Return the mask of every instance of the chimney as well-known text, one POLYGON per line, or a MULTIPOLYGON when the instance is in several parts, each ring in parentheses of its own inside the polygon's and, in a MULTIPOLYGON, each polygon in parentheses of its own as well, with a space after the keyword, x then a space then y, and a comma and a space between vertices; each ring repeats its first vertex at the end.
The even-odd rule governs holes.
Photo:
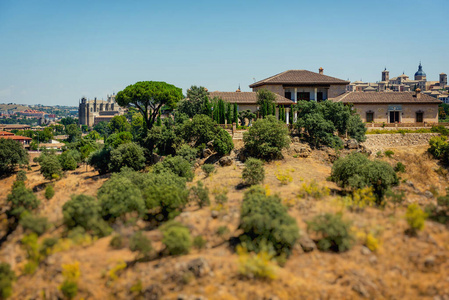
POLYGON ((418 99, 420 99, 421 95, 421 90, 422 89, 418 88, 414 91, 416 92, 415 97, 418 99))
POLYGON ((321 66, 319 69, 319 74, 323 75, 323 72, 324 70, 321 66))

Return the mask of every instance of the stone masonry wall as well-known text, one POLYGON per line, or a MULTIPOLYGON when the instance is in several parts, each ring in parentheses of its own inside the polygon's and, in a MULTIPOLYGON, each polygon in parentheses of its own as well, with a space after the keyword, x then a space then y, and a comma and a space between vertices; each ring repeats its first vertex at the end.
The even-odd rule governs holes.
POLYGON ((393 147, 406 146, 413 146, 428 145, 429 140, 433 137, 439 135, 439 133, 407 133, 403 134, 366 134, 367 139, 363 144, 366 148, 374 152, 379 150, 393 147))

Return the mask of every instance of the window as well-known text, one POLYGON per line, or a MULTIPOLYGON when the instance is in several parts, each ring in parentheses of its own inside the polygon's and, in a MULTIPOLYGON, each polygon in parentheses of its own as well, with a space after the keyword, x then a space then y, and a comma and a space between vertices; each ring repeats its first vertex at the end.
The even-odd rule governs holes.
POLYGON ((297 100, 305 100, 309 101, 310 99, 310 93, 308 92, 298 92, 297 95, 297 100))
POLYGON ((416 112, 416 122, 418 123, 422 123, 423 121, 423 112, 416 112))
POLYGON ((366 115, 366 122, 373 122, 374 120, 374 113, 372 112, 367 112, 366 115))
POLYGON ((291 92, 285 92, 285 98, 292 100, 291 97, 291 92))
POLYGON ((317 99, 315 100, 320 101, 324 100, 323 97, 323 92, 317 92, 317 99))
POLYGON ((396 123, 400 122, 400 121, 399 117, 400 119, 399 111, 390 111, 390 123, 396 123))

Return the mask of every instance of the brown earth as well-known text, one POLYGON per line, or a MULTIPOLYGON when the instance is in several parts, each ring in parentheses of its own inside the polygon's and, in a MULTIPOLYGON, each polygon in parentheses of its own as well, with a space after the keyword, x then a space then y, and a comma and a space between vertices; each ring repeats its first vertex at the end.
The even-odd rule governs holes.
MULTIPOLYGON (((352 221, 353 230, 358 238, 356 244, 351 250, 339 254, 314 251, 306 253, 297 245, 285 265, 277 270, 277 278, 270 281, 241 278, 238 269, 238 256, 228 245, 227 240, 238 235, 239 212, 244 190, 235 189, 241 181, 241 168, 234 164, 227 167, 217 167, 216 173, 206 179, 199 167, 192 185, 200 179, 210 189, 212 201, 211 206, 200 209, 191 203, 177 219, 189 227, 193 236, 202 235, 207 241, 206 248, 201 250, 194 249, 187 255, 175 257, 152 257, 150 261, 133 263, 136 255, 127 249, 113 250, 109 245, 111 236, 78 245, 71 244, 64 250, 48 256, 33 275, 25 275, 22 270, 27 257, 19 242, 24 235, 20 226, 0 247, 0 260, 10 263, 18 276, 12 299, 55 299, 63 295, 58 289, 63 280, 61 273, 62 264, 79 262, 81 274, 77 299, 152 299, 148 295, 160 295, 160 299, 176 299, 180 297, 203 296, 199 299, 355 299, 359 298, 394 299, 440 299, 444 296, 449 297, 449 230, 443 225, 429 221, 417 237, 410 237, 404 233, 408 226, 404 218, 407 203, 416 202, 423 205, 436 200, 425 196, 425 192, 443 193, 447 185, 447 171, 428 155, 424 146, 392 149, 394 155, 390 158, 380 158, 394 165, 399 161, 406 165, 407 171, 401 175, 401 185, 397 188, 406 191, 406 204, 396 209, 389 206, 383 209, 369 208, 359 213, 349 211, 343 205, 338 194, 339 188, 333 183, 326 180, 332 168, 326 151, 313 151, 309 158, 295 158, 287 155, 284 160, 266 164, 265 189, 277 194, 290 206, 289 213, 295 217, 302 232, 306 234, 306 221, 323 212, 344 212, 344 217, 352 221), (309 184, 313 181, 320 187, 330 188, 330 195, 319 199, 305 199, 297 197, 304 183, 309 184), (197 277, 186 271, 186 264, 196 258, 203 258, 211 270, 197 277), (373 253, 362 246, 366 233, 374 233, 380 241, 380 248, 373 253), (228 203, 221 209, 213 202, 213 195, 226 189, 228 193, 228 203), (124 260, 129 266, 117 272, 117 279, 113 280, 110 275, 110 270, 124 260), (140 281, 143 291, 147 291, 145 297, 129 290, 140 281), (220 226, 227 226, 230 232, 221 237, 215 233, 220 226), (281 174, 292 177, 292 181, 283 185, 277 178, 281 174), (218 218, 212 218, 212 210, 218 210, 218 218)), ((61 224, 61 206, 74 194, 86 193, 93 196, 108 176, 99 176, 92 169, 82 166, 54 183, 56 194, 50 201, 45 200, 42 189, 36 193, 42 203, 38 211, 56 225, 38 240, 51 236, 60 237, 63 231, 61 224)), ((27 187, 38 189, 48 184, 39 173, 37 165, 27 172, 27 187)), ((3 208, 7 194, 11 188, 15 175, 0 181, 0 203, 3 208)), ((163 249, 159 229, 144 231, 152 241, 155 252, 163 249)), ((117 230, 124 232, 145 228, 144 222, 139 221, 133 226, 117 226, 117 230)), ((3 212, 0 218, 4 226, 5 217, 3 212)))

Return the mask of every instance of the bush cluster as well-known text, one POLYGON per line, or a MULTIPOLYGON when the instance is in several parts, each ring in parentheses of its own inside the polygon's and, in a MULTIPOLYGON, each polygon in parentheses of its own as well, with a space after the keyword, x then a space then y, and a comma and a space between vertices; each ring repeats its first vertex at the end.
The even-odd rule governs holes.
POLYGON ((399 182, 397 175, 391 166, 385 162, 377 160, 371 161, 363 154, 354 152, 344 158, 340 158, 333 164, 331 175, 332 180, 343 187, 349 187, 353 189, 360 189, 366 187, 372 187, 377 200, 376 203, 380 205, 386 192, 389 188, 398 184, 399 182))
POLYGON ((22 145, 18 142, 14 140, 0 138, 0 176, 8 175, 12 173, 17 166, 27 165, 29 160, 29 156, 27 152, 22 145))
POLYGON ((196 186, 191 187, 190 192, 194 201, 197 203, 200 208, 210 205, 209 192, 208 188, 204 186, 202 182, 198 181, 196 186))
POLYGON ((359 115, 352 111, 349 107, 342 104, 330 101, 319 102, 311 101, 298 101, 296 108, 298 119, 295 125, 300 132, 303 128, 305 137, 314 147, 319 147, 323 145, 331 147, 338 148, 342 146, 342 140, 333 133, 337 132, 341 136, 346 134, 360 142, 365 140, 366 128, 359 115))
POLYGON ((189 252, 192 245, 192 241, 189 230, 188 228, 177 222, 173 221, 170 221, 162 226, 161 230, 163 234, 163 238, 162 241, 170 255, 179 255, 186 254, 189 252))
POLYGON ((11 269, 10 265, 4 262, 0 262, 0 299, 5 299, 11 296, 12 294, 12 285, 16 278, 14 271, 11 269))
POLYGON ((268 116, 267 118, 258 120, 254 122, 253 126, 250 127, 248 131, 244 133, 243 138, 245 149, 250 156, 267 160, 282 158, 282 150, 289 147, 290 141, 287 126, 282 121, 278 121, 274 116, 268 116))
POLYGON ((253 185, 262 183, 265 177, 265 170, 263 165, 263 161, 260 160, 255 158, 248 158, 245 163, 245 166, 242 172, 242 178, 245 184, 253 185))
POLYGON ((240 241, 246 246, 249 251, 254 251, 259 252, 264 246, 268 247, 268 251, 273 251, 278 255, 289 255, 294 244, 299 237, 299 230, 295 219, 288 215, 287 208, 281 204, 281 200, 276 196, 267 196, 264 189, 260 186, 256 186, 251 188, 245 193, 241 208, 241 214, 239 228, 243 230, 243 234, 240 237, 240 241))
POLYGON ((337 214, 325 213, 327 214, 322 214, 315 217, 310 221, 306 223, 308 223, 308 231, 312 231, 316 233, 318 237, 317 245, 320 250, 327 251, 342 252, 347 250, 351 248, 354 242, 354 238, 350 230, 350 222, 344 221, 341 214, 337 214))

